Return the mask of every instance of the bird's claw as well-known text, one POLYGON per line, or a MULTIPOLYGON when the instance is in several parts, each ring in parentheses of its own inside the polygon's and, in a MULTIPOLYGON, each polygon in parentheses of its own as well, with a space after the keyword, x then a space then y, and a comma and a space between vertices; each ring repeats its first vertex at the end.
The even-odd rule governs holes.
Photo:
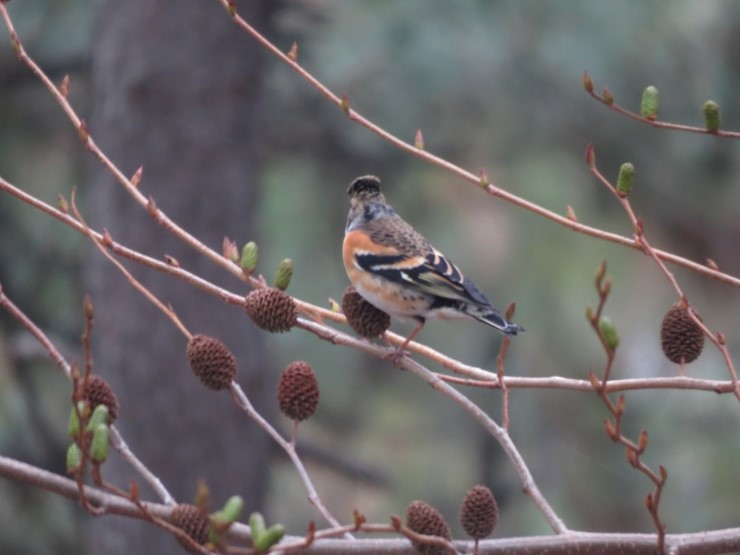
POLYGON ((395 366, 400 367, 400 363, 403 358, 408 354, 403 347, 400 347, 395 349, 391 352, 383 356, 383 359, 389 361, 395 366))

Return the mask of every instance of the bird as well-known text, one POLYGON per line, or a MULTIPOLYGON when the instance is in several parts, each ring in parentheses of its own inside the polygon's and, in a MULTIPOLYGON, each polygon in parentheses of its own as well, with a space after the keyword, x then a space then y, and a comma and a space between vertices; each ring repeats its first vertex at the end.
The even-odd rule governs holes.
POLYGON ((348 189, 350 204, 343 243, 343 264, 353 286, 363 298, 378 309, 398 318, 415 320, 416 325, 393 355, 400 357, 407 346, 419 333, 428 319, 458 319, 471 318, 488 325, 510 337, 526 330, 521 326, 508 321, 491 303, 471 280, 441 252, 432 245, 388 204, 380 188, 380 178, 366 174, 353 180, 348 189))

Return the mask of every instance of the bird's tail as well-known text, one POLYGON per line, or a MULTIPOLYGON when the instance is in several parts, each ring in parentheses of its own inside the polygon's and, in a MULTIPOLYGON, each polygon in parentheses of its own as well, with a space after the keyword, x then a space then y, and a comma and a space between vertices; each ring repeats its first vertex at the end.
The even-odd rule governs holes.
POLYGON ((475 319, 481 322, 493 327, 504 334, 513 336, 526 331, 526 329, 505 319, 502 315, 495 311, 488 311, 475 314, 471 314, 475 319))

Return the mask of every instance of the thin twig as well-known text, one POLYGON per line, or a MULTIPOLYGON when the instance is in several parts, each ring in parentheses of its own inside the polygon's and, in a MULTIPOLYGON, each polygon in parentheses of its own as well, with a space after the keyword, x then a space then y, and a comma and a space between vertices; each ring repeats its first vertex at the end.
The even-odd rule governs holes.
MULTIPOLYGON (((309 500, 332 526, 337 527, 341 526, 324 505, 315 488, 311 479, 295 449, 295 445, 291 442, 287 440, 256 410, 243 390, 237 382, 233 381, 230 388, 232 396, 239 407, 263 429, 267 432, 280 447, 284 450, 291 460, 303 483, 308 493, 309 500)), ((351 538, 351 534, 346 533, 345 536, 351 538)))
POLYGON ((497 374, 498 382, 500 383, 502 392, 502 427, 506 430, 508 430, 509 424, 509 390, 504 375, 504 362, 511 340, 510 336, 505 336, 499 354, 497 357, 497 374))
MULTIPOLYGON (((28 330, 45 349, 52 360, 64 373, 68 379, 72 381, 72 371, 70 365, 44 332, 30 320, 26 314, 22 311, 8 298, 0 286, 0 306, 15 318, 24 328, 28 330)), ((154 490, 165 503, 173 503, 173 498, 161 482, 129 449, 115 426, 111 425, 110 430, 111 443, 121 455, 154 490)))
POLYGON ((464 395, 442 380, 438 375, 412 359, 405 357, 399 361, 399 365, 419 376, 435 390, 450 398, 476 419, 493 437, 501 447, 520 478, 524 490, 542 513, 548 523, 555 533, 564 534, 568 532, 568 528, 552 508, 540 491, 533 478, 524 460, 504 427, 499 425, 479 407, 464 395))
MULTIPOLYGON (((138 264, 175 277, 227 303, 239 306, 243 303, 243 296, 219 287, 186 270, 142 254, 110 239, 106 240, 103 234, 90 229, 98 241, 105 242, 109 251, 126 258, 138 264)), ((642 389, 670 389, 704 391, 720 394, 733 393, 732 382, 678 376, 611 380, 607 386, 608 392, 642 389)), ((496 373, 460 362, 420 343, 413 342, 408 345, 409 350, 422 356, 457 374, 470 377, 460 381, 474 387, 500 387, 496 373)), ((504 376, 507 388, 546 389, 560 389, 585 392, 593 391, 588 381, 557 376, 540 377, 504 376)), ((71 216, 24 192, 0 177, 0 189, 14 196, 23 202, 48 214, 83 235, 87 235, 83 226, 71 216)), ((364 348, 373 344, 353 336, 342 334, 346 340, 341 344, 381 357, 386 352, 364 348)), ((324 339, 331 341, 335 334, 343 333, 318 322, 320 328, 304 328, 324 339), (324 330, 323 338, 318 329, 324 330)), ((336 323, 346 323, 344 316, 333 311, 312 307, 319 311, 322 317, 336 323)), ((400 345, 406 338, 391 332, 386 332, 386 340, 395 345, 400 345)), ((458 378, 441 376, 451 382, 458 378)), ((298 304, 304 302, 294 298, 298 304)))
POLYGON ((73 190, 71 199, 73 211, 76 217, 83 227, 84 232, 107 259, 128 279, 129 283, 165 314, 185 336, 189 341, 192 335, 179 318, 171 307, 167 306, 161 301, 148 289, 142 284, 117 260, 111 255, 105 247, 102 241, 109 244, 113 241, 108 233, 103 234, 103 241, 99 240, 96 235, 88 226, 78 209, 76 203, 76 191, 73 190))
POLYGON ((617 104, 610 92, 608 97, 598 94, 592 89, 586 91, 589 95, 610 109, 618 113, 645 124, 658 128, 670 129, 670 130, 710 135, 716 136, 722 138, 740 139, 740 132, 721 130, 709 130, 705 127, 700 127, 674 123, 648 118, 627 109, 617 104))
POLYGON ((615 404, 605 391, 610 378, 616 354, 616 344, 608 339, 604 330, 601 326, 603 310, 611 289, 611 281, 606 276, 606 263, 602 262, 597 271, 594 285, 598 293, 599 301, 595 314, 588 310, 590 325, 597 335, 606 355, 606 362, 600 379, 590 372, 589 377, 594 390, 606 407, 611 417, 605 420, 605 430, 611 440, 625 447, 627 459, 630 465, 640 471, 654 483, 654 491, 646 496, 645 504, 657 530, 657 546, 659 553, 664 553, 665 546, 666 528, 659 511, 661 498, 667 478, 667 472, 663 466, 659 467, 660 475, 656 474, 650 467, 645 464, 641 457, 647 447, 648 441, 647 431, 643 429, 637 443, 622 434, 622 422, 626 401, 624 395, 620 393, 615 404))
POLYGON ((674 289, 680 300, 684 302, 691 308, 688 313, 692 320, 712 342, 720 352, 727 368, 733 387, 733 392, 736 398, 740 401, 740 385, 735 367, 730 354, 729 349, 725 341, 720 339, 720 335, 712 332, 689 305, 687 297, 683 291, 674 275, 665 265, 645 236, 643 223, 636 216, 627 196, 619 194, 615 186, 601 174, 595 163, 589 163, 589 170, 617 199, 626 213, 635 231, 635 241, 639 243, 644 253, 653 258, 660 269, 674 289))
MULTIPOLYGON (((350 120, 364 127, 399 149, 422 159, 436 166, 446 170, 479 187, 491 195, 550 220, 574 231, 635 249, 640 250, 640 245, 633 239, 582 224, 568 217, 554 212, 502 189, 475 174, 412 144, 404 141, 375 124, 350 107, 347 97, 341 97, 335 94, 295 60, 278 48, 235 12, 231 20, 272 54, 292 69, 331 102, 344 111, 350 120)), ((740 289, 740 278, 689 260, 668 252, 656 250, 656 255, 662 259, 740 289)), ((229 11, 229 0, 218 0, 229 11)))

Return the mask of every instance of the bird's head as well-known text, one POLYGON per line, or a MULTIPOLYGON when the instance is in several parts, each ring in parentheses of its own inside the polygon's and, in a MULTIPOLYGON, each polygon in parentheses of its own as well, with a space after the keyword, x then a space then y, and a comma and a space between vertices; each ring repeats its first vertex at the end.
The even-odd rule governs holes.
POLYGON ((389 206, 380 190, 380 179, 371 175, 357 177, 351 184, 348 190, 350 198, 350 208, 348 216, 346 231, 349 231, 366 224, 373 220, 394 215, 393 209, 389 206))
POLYGON ((380 181, 377 176, 367 175, 356 178, 350 185, 348 189, 348 195, 350 196, 352 207, 359 203, 374 202, 385 202, 384 197, 380 190, 380 181))

